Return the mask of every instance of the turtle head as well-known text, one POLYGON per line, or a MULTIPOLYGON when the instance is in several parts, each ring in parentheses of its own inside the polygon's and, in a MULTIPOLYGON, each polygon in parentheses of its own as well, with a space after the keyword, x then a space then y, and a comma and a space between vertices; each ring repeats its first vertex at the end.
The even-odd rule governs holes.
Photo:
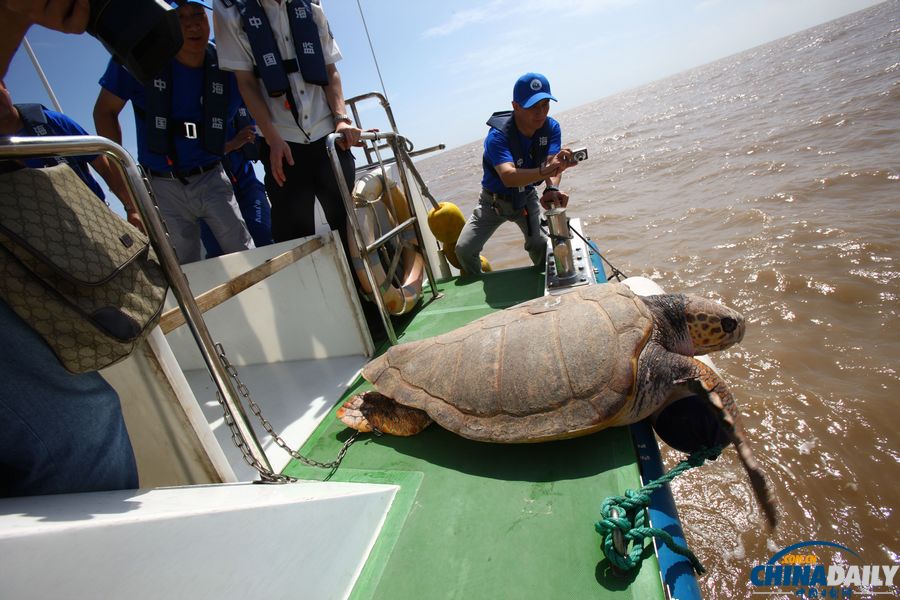
POLYGON ((685 296, 684 315, 689 335, 694 347, 694 355, 702 355, 724 349, 741 341, 745 331, 745 319, 741 314, 717 302, 697 296, 685 296))
POLYGON ((702 355, 721 350, 741 341, 745 330, 745 319, 740 313, 712 300, 693 295, 665 294, 645 297, 641 298, 653 313, 656 332, 655 340, 667 350, 686 356, 702 355))

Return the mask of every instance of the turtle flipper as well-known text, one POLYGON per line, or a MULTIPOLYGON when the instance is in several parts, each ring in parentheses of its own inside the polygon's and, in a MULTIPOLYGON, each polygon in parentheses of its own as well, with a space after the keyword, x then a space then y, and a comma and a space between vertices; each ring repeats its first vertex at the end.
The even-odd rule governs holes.
POLYGON ((697 372, 696 376, 677 382, 685 385, 688 389, 701 398, 705 398, 708 406, 716 416, 721 427, 733 444, 748 476, 755 495, 770 527, 774 529, 778 522, 777 507, 773 492, 761 467, 755 458, 741 426, 739 413, 732 394, 720 377, 708 366, 699 361, 695 361, 697 372))
POLYGON ((404 406, 377 392, 371 391, 354 396, 338 409, 336 416, 348 426, 361 432, 370 432, 376 430, 382 433, 400 436, 409 436, 414 435, 425 429, 432 421, 424 411, 404 406))

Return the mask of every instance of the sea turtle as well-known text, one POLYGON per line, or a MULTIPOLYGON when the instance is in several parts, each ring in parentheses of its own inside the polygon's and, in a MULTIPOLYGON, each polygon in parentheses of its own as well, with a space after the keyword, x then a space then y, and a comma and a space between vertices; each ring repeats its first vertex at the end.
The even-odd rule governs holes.
POLYGON ((650 418, 659 436, 676 450, 689 451, 733 441, 771 526, 776 522, 774 502, 761 471, 744 436, 731 392, 715 370, 692 357, 723 349, 743 340, 745 321, 741 314, 716 302, 695 296, 669 294, 643 297, 635 295, 625 284, 584 285, 565 294, 534 299, 486 316, 449 333, 393 347, 364 367, 362 374, 376 389, 353 397, 338 410, 337 416, 352 429, 413 436, 434 421, 444 428, 473 440, 502 443, 538 442, 574 437, 650 418))

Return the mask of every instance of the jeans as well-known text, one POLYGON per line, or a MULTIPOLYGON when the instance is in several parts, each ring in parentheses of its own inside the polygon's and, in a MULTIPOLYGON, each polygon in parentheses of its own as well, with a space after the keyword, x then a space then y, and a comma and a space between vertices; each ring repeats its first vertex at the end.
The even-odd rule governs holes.
POLYGON ((499 199, 495 201, 491 193, 483 190, 478 204, 462 230, 456 244, 456 255, 464 272, 471 274, 481 274, 480 254, 487 241, 504 222, 511 221, 517 225, 525 238, 524 247, 535 265, 542 265, 546 256, 547 239, 540 230, 540 207, 537 192, 532 189, 529 193, 524 211, 513 211, 511 200, 499 199))
POLYGON ((0 383, 0 496, 19 496, 138 488, 138 475, 133 452, 117 394, 97 372, 74 375, 65 370, 44 340, 0 300, 0 383))

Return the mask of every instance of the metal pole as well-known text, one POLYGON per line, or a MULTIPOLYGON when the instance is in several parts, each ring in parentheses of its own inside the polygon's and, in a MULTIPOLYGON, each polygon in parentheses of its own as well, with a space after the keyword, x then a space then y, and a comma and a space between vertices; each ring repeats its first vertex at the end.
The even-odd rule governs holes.
MULTIPOLYGON (((419 187, 422 192, 432 205, 433 208, 437 209, 441 208, 439 204, 431 193, 411 159, 411 155, 402 144, 398 144, 397 150, 401 159, 403 160, 410 170, 416 180, 419 187)), ((443 144, 441 144, 435 149, 443 149, 443 144)))
POLYGON ((63 111, 61 105, 52 88, 26 36, 23 40, 24 46, 33 64, 35 69, 45 88, 56 111, 62 113, 63 111))
POLYGON ((392 148, 396 156, 402 156, 406 161, 398 161, 397 165, 402 184, 406 192, 408 208, 415 219, 414 227, 417 237, 422 245, 421 251, 433 298, 438 298, 439 294, 433 269, 427 252, 424 246, 424 237, 421 231, 417 212, 407 174, 407 168, 411 169, 418 182, 422 185, 421 189, 437 208, 437 205, 408 156, 404 145, 406 141, 402 136, 396 135, 392 141, 392 148))
POLYGON ((377 59, 371 37, 360 0, 357 0, 358 8, 370 48, 371 53, 385 98, 387 97, 386 87, 385 86, 377 59))
MULTIPOLYGON (((327 153, 331 159, 335 176, 342 199, 344 203, 353 234, 354 242, 362 260, 364 270, 372 288, 372 294, 378 307, 386 331, 392 345, 396 345, 398 340, 383 299, 378 289, 378 285, 371 270, 366 249, 367 245, 362 238, 350 191, 344 178, 338 154, 335 149, 335 140, 342 137, 338 132, 327 135, 326 142, 327 153)), ((381 136, 394 134, 363 133, 360 138, 376 140, 381 136)))
POLYGON ((137 205, 155 251, 160 260, 175 297, 184 315, 212 378, 228 409, 234 417, 235 424, 247 447, 256 468, 264 480, 269 480, 274 472, 254 432, 247 419, 238 394, 229 375, 215 349, 214 343, 168 238, 164 225, 159 215, 149 184, 133 159, 121 146, 105 138, 96 136, 48 136, 44 137, 22 137, 0 138, 0 158, 20 158, 68 156, 103 154, 113 159, 124 174, 130 192, 137 205))

